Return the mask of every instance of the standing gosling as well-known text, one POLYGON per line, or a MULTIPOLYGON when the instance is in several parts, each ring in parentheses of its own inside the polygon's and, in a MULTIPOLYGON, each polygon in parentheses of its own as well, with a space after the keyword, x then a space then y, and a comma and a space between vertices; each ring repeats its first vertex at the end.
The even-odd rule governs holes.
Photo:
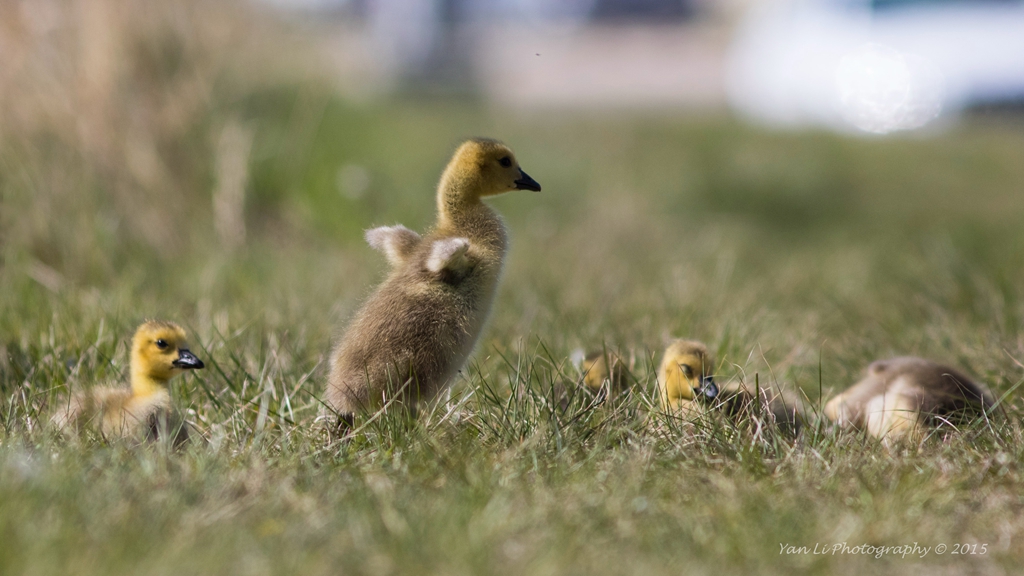
POLYGON ((147 321, 136 330, 132 342, 130 361, 130 388, 96 387, 72 396, 65 407, 53 416, 52 423, 62 430, 78 429, 85 425, 95 426, 104 437, 138 437, 142 435, 151 440, 166 435, 172 436, 176 447, 189 439, 187 425, 174 409, 168 388, 168 381, 187 370, 204 368, 204 363, 189 351, 185 331, 175 323, 162 321, 147 321))
POLYGON ((480 199, 515 190, 540 191, 541 186, 521 169, 511 149, 496 140, 474 139, 460 145, 442 175, 437 191, 437 223, 424 237, 402 226, 374 228, 366 233, 368 244, 384 253, 392 268, 390 274, 363 305, 331 352, 325 403, 343 421, 351 423, 354 412, 375 410, 392 401, 413 411, 418 400, 429 400, 445 387, 463 365, 476 342, 489 314, 507 249, 507 232, 500 216, 480 199))
POLYGON ((899 357, 870 364, 863 379, 829 401, 824 408, 825 416, 842 427, 864 429, 872 436, 889 441, 904 439, 919 441, 923 438, 926 427, 950 422, 955 424, 994 406, 995 399, 986 387, 977 383, 958 370, 916 357, 899 357))
POLYGON ((709 408, 723 411, 734 419, 745 413, 749 415, 755 405, 766 406, 772 422, 780 426, 784 431, 795 434, 799 431, 802 417, 795 402, 789 401, 780 394, 766 389, 759 389, 756 393, 740 383, 729 384, 720 389, 715 383, 713 377, 713 360, 704 344, 696 341, 675 340, 666 349, 659 371, 659 388, 662 411, 682 416, 692 416, 703 412, 709 408))

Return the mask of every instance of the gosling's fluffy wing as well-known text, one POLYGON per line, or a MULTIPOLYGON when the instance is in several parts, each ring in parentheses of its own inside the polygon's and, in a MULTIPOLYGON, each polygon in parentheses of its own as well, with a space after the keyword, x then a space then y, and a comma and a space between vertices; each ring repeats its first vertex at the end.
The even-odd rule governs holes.
POLYGON ((430 272, 437 273, 447 272, 460 275, 473 266, 467 255, 470 245, 468 238, 454 237, 451 238, 444 238, 434 241, 426 262, 426 267, 430 272))
POLYGON ((371 247, 384 253, 389 263, 396 267, 406 262, 409 257, 419 245, 422 239, 419 234, 401 225, 377 227, 366 231, 365 236, 366 240, 371 247))

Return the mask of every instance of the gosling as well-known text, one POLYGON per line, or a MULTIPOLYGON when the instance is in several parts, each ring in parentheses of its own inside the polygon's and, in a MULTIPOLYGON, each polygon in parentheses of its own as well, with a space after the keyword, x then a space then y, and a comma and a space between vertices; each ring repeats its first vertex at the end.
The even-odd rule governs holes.
POLYGON ((175 446, 179 446, 188 440, 188 426, 174 409, 168 386, 168 381, 185 371, 204 368, 204 363, 188 349, 185 331, 175 323, 155 320, 145 322, 136 331, 132 340, 130 360, 130 388, 97 387, 72 396, 67 403, 52 419, 54 425, 62 431, 79 430, 86 426, 93 426, 105 437, 144 437, 149 440, 165 437, 171 438, 175 446))
POLYGON ((955 424, 967 421, 995 405, 995 399, 986 387, 974 381, 959 370, 917 357, 899 357, 870 363, 863 379, 830 400, 824 408, 825 416, 842 427, 866 430, 869 435, 887 442, 903 440, 920 441, 929 428, 946 423, 955 424))
MULTIPOLYGON (((578 363, 580 371, 583 375, 582 384, 602 401, 606 393, 614 397, 619 395, 626 391, 629 386, 629 372, 633 365, 613 350, 597 350, 583 356, 578 363)), ((583 350, 579 350, 580 356, 583 350)))
POLYGON ((393 403, 414 412, 417 402, 430 400, 447 387, 454 375, 460 370, 477 341, 488 318, 507 249, 508 236, 501 217, 480 199, 515 190, 541 191, 541 186, 521 169, 511 149, 497 140, 475 139, 462 143, 442 174, 437 191, 437 221, 432 230, 422 237, 401 225, 371 229, 365 235, 370 246, 383 252, 391 268, 390 274, 361 307, 331 352, 325 404, 339 418, 338 424, 351 424, 355 412, 376 410, 393 403))
POLYGON ((779 425, 782 430, 794 434, 798 432, 803 418, 795 402, 769 390, 759 389, 755 392, 740 383, 733 383, 721 388, 714 382, 713 371, 714 362, 704 343, 688 340, 675 340, 666 349, 659 371, 659 394, 662 410, 667 413, 685 417, 691 417, 712 410, 719 410, 735 420, 743 414, 750 414, 755 405, 767 406, 766 413, 774 424, 779 425))
POLYGON ((698 414, 702 409, 697 400, 707 402, 718 398, 719 390, 713 379, 713 365, 706 346, 701 342, 689 340, 673 340, 666 349, 659 370, 658 384, 660 404, 663 412, 683 416, 698 414))

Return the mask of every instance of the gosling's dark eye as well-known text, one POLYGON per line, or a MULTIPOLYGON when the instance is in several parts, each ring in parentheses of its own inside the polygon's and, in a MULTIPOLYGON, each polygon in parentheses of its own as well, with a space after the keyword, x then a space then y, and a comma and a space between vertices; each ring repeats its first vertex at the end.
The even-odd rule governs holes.
POLYGON ((693 376, 693 372, 691 367, 687 365, 682 365, 682 369, 684 373, 684 375, 688 378, 692 378, 693 376))
POLYGON ((507 157, 502 157, 499 161, 500 165, 504 167, 511 167, 512 163, 510 158, 506 156, 507 157))
POLYGON ((167 348, 168 347, 168 343, 163 339, 157 339, 155 343, 158 348, 162 350, 167 348))

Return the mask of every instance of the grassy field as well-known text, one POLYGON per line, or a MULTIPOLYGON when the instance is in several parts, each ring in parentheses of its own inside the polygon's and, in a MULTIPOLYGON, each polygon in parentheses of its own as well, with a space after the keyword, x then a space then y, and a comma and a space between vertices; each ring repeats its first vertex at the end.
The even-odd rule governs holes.
MULTIPOLYGON (((228 68, 210 72, 207 97, 178 124, 155 112, 145 127, 156 162, 138 155, 132 115, 99 115, 112 139, 105 152, 55 125, 7 125, 0 147, 0 574, 410 574, 1014 573, 1024 561, 1024 460, 1019 385, 1024 378, 1024 127, 1018 118, 974 118, 930 139, 854 140, 816 133, 769 134, 721 117, 528 114, 463 102, 349 104, 320 82, 246 80, 228 68), (491 323, 450 398, 410 423, 385 415, 348 443, 333 443, 314 425, 330 339, 385 271, 384 260, 361 241, 363 228, 398 222, 421 230, 433 220, 433 186, 457 142, 477 134, 504 139, 545 190, 495 198, 512 234, 512 248, 491 323), (755 379, 806 395, 811 411, 876 358, 909 353, 954 362, 1004 396, 1005 417, 918 445, 890 450, 863 436, 812 425, 796 440, 715 420, 681 424, 651 410, 655 363, 670 337, 701 338, 718 354, 718 380, 755 379), (207 369, 174 382, 173 392, 201 439, 180 452, 96 438, 60 438, 45 425, 51 411, 70 391, 126 377, 128 340, 136 324, 151 316, 185 324, 207 369), (591 407, 581 395, 563 412, 551 401, 552 386, 579 376, 568 360, 573 349, 604 345, 635 353, 635 393, 618 407, 591 407), (243 158, 246 200, 240 215, 213 208, 233 154, 243 158), (830 547, 845 542, 849 547, 919 545, 928 555, 838 553, 830 547), (784 553, 785 546, 807 547, 810 553, 784 553), (977 554, 952 554, 965 543, 977 554)), ((130 72, 128 86, 174 87, 183 78, 172 58, 156 81, 130 72)), ((158 42, 153 62, 178 53, 158 42)), ((171 106, 156 95, 147 110, 171 106)))

